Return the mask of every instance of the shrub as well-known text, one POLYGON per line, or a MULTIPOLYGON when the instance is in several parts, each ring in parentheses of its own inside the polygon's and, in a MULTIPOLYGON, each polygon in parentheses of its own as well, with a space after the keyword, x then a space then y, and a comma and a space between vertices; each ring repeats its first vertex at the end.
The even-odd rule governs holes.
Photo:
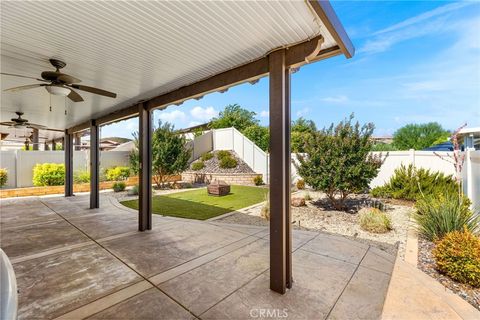
POLYGON ((226 156, 228 157, 224 157, 221 159, 219 164, 220 168, 235 168, 238 164, 237 160, 234 158, 230 156, 226 156))
POLYGON ((371 192, 372 196, 376 197, 412 200, 417 200, 421 195, 450 194, 456 194, 459 190, 459 186, 452 176, 447 176, 440 172, 432 172, 429 170, 421 168, 416 168, 412 165, 406 166, 403 165, 395 170, 393 175, 387 183, 383 186, 374 188, 371 192))
POLYGON ((203 161, 207 161, 213 158, 214 155, 210 152, 209 152, 202 154, 201 159, 203 161))
POLYGON ((384 212, 376 208, 365 208, 360 211, 359 216, 360 225, 363 230, 374 233, 385 233, 392 229, 390 217, 384 212))
POLYGON ((301 190, 305 189, 305 181, 303 179, 299 179, 298 181, 297 179, 296 185, 297 189, 301 190))
POLYGON ((114 191, 115 192, 120 192, 125 190, 126 186, 127 185, 123 182, 115 182, 112 187, 112 188, 114 191))
POLYGON ((117 166, 118 167, 114 167, 106 169, 105 174, 107 181, 113 181, 126 180, 130 175, 130 169, 129 167, 125 167, 117 166))
POLYGON ((350 117, 337 125, 333 125, 320 131, 313 132, 311 141, 304 146, 305 154, 298 154, 299 165, 295 164, 299 174, 311 188, 325 192, 330 202, 336 210, 341 210, 345 209, 345 201, 350 194, 362 192, 367 189, 370 182, 376 176, 381 165, 381 156, 369 153, 373 143, 370 138, 375 126, 371 123, 360 126, 359 122, 353 123, 353 114, 350 117))
POLYGON ((50 186, 63 185, 65 178, 65 168, 64 164, 48 163, 42 164, 36 164, 33 169, 33 182, 34 186, 50 186))
POLYGON ((78 184, 81 183, 88 183, 90 180, 90 173, 87 171, 76 171, 78 172, 74 172, 73 179, 74 179, 74 183, 78 184))
POLYGON ((138 185, 134 185, 130 190, 128 193, 130 195, 138 195, 139 193, 139 187, 138 185))
POLYGON ((216 156, 218 160, 222 160, 225 157, 231 157, 231 155, 229 151, 225 150, 221 150, 216 153, 216 156))
POLYGON ((437 266, 439 270, 458 282, 465 283, 476 287, 480 287, 480 239, 465 228, 463 231, 454 231, 446 234, 444 238, 437 242, 433 254, 436 260, 437 266))
POLYGON ((258 175, 260 176, 255 176, 253 179, 254 184, 257 186, 263 185, 264 184, 262 176, 258 175))
POLYGON ((305 192, 304 197, 305 200, 308 201, 312 200, 312 198, 309 192, 305 192))
POLYGON ((417 211, 414 215, 414 219, 416 220, 420 234, 432 241, 440 239, 447 233, 455 231, 462 231, 465 227, 469 232, 478 233, 480 221, 480 216, 475 215, 468 207, 470 203, 468 199, 463 196, 459 197, 458 194, 445 194, 443 195, 430 195, 418 200, 416 206, 417 211))
POLYGON ((206 166, 205 165, 203 161, 197 161, 193 163, 192 162, 191 168, 192 170, 197 171, 202 169, 206 166))
POLYGON ((7 183, 8 179, 8 171, 6 169, 2 168, 0 168, 0 187, 2 187, 7 183))

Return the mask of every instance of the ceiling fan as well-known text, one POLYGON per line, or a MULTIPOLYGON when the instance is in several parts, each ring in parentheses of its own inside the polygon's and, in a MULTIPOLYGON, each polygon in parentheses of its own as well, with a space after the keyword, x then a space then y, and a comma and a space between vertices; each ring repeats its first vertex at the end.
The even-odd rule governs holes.
POLYGON ((14 112, 18 115, 18 118, 13 118, 12 117, 11 122, 0 122, 0 126, 1 125, 7 126, 19 129, 29 128, 30 129, 47 129, 47 127, 42 125, 31 123, 26 119, 22 118, 23 112, 16 111, 18 112, 14 112))
POLYGON ((37 78, 28 76, 6 73, 1 73, 2 75, 13 76, 37 80, 46 83, 42 83, 27 85, 6 89, 5 91, 13 92, 36 88, 39 87, 44 87, 51 94, 55 95, 66 96, 74 102, 80 102, 85 100, 73 89, 89 92, 95 94, 113 98, 116 98, 117 94, 111 92, 93 87, 81 85, 78 84, 81 80, 61 72, 59 71, 66 66, 65 62, 55 59, 49 59, 50 63, 56 68, 56 71, 45 71, 41 73, 41 78, 37 78))

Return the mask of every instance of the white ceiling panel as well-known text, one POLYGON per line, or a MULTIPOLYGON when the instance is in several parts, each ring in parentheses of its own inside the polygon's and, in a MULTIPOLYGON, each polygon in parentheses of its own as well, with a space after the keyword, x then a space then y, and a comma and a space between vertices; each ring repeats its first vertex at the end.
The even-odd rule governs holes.
MULTIPOLYGON (((48 63, 48 58, 56 58, 68 63, 62 71, 80 79, 84 85, 97 87, 118 93, 116 100, 79 91, 86 101, 75 103, 58 96, 51 96, 52 112, 49 111, 50 96, 44 88, 40 88, 14 93, 1 92, 1 121, 7 121, 14 116, 14 111, 23 111, 30 121, 54 128, 63 129, 124 107, 137 101, 176 89, 262 57, 273 49, 303 41, 322 33, 325 39, 323 49, 337 45, 333 39, 305 1, 178 1, 174 2, 152 1, 1 1, 1 72, 39 77, 42 71, 55 69, 48 63)), ((1 75, 1 89, 36 83, 32 80, 1 75)))

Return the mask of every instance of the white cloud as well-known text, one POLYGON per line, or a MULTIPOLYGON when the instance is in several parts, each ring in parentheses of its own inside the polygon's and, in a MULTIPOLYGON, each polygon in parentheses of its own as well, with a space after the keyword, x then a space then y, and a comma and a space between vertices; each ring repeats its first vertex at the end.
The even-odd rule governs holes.
POLYGON ((216 111, 212 106, 204 108, 197 106, 190 110, 190 113, 192 117, 198 120, 205 122, 210 120, 218 115, 218 111, 216 111))
POLYGON ((177 110, 173 110, 169 112, 167 111, 160 111, 157 117, 163 121, 173 123, 180 120, 184 120, 186 117, 185 113, 183 111, 177 110))
POLYGON ((306 107, 301 109, 296 112, 297 117, 301 117, 305 116, 310 112, 310 108, 306 107))
POLYGON ((335 96, 322 98, 321 100, 325 102, 335 103, 342 104, 340 103, 345 103, 349 101, 349 99, 347 96, 341 95, 339 96, 335 96))
POLYGON ((262 110, 260 113, 260 117, 268 118, 269 116, 269 111, 267 110, 262 110))
POLYGON ((378 53, 386 51, 396 44, 400 42, 428 35, 441 33, 446 31, 450 26, 450 22, 447 21, 450 14, 455 11, 476 3, 473 1, 471 2, 467 2, 453 3, 442 6, 415 16, 373 33, 372 37, 358 50, 358 53, 365 53, 367 54, 378 53))
POLYGON ((201 122, 195 121, 191 121, 190 123, 189 121, 188 127, 192 127, 202 124, 201 122))

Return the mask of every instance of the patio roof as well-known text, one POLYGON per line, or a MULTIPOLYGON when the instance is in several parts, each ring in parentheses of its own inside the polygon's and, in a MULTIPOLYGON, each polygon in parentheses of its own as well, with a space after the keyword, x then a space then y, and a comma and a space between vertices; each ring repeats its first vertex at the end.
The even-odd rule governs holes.
MULTIPOLYGON (((261 59, 273 50, 292 46, 322 36, 321 50, 312 60, 323 58, 342 53, 349 57, 353 56, 353 47, 328 2, 306 1, 211 2, 197 1, 190 2, 116 1, 109 2, 97 1, 29 1, 1 2, 1 64, 2 72, 38 77, 42 71, 52 70, 48 58, 57 58, 66 62, 67 66, 62 71, 82 80, 82 84, 101 88, 118 94, 116 99, 80 92, 86 101, 75 103, 67 101, 67 115, 64 114, 65 98, 52 95, 52 112, 49 112, 50 97, 46 90, 39 88, 17 93, 2 93, 2 105, 0 117, 4 121, 11 118, 14 111, 22 110, 27 118, 52 128, 65 129, 136 104, 141 101, 164 94, 261 59)), ((2 89, 36 83, 32 80, 2 75, 2 89)), ((232 85, 266 75, 269 70, 257 64, 255 71, 227 85, 232 85)), ((186 95, 177 99, 157 101, 156 107, 194 96, 186 95)), ((198 94, 218 89, 211 87, 198 94)))

